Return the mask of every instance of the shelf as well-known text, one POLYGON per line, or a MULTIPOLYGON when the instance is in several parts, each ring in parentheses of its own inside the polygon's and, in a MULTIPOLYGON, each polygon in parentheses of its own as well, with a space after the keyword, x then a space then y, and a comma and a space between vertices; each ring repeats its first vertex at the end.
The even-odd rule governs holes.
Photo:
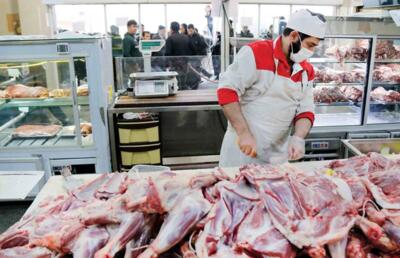
MULTIPOLYGON (((73 104, 71 96, 66 98, 58 98, 26 99, 12 99, 0 100, 0 109, 14 107, 18 108, 19 107, 42 107, 65 106, 72 106, 73 104)), ((77 96, 78 104, 79 105, 89 105, 89 100, 88 96, 79 96, 78 98, 77 96)))
POLYGON ((318 83, 314 83, 315 87, 320 87, 329 86, 327 87, 336 86, 360 86, 365 87, 364 82, 352 83, 338 83, 334 82, 328 83, 320 83, 316 82, 318 83))
POLYGON ((372 83, 374 87, 375 86, 377 85, 378 86, 400 86, 400 82, 383 82, 375 81, 372 83))
POLYGON ((344 60, 341 62, 336 59, 332 58, 320 57, 316 57, 318 58, 310 58, 309 61, 311 63, 343 63, 350 64, 355 63, 353 64, 363 63, 367 64, 367 60, 363 61, 355 60, 344 60))
POLYGON ((317 106, 329 106, 327 107, 331 106, 333 107, 342 106, 358 106, 356 105, 362 102, 357 102, 347 101, 345 102, 339 102, 325 103, 319 102, 321 103, 315 102, 316 107, 317 106))
POLYGON ((377 63, 400 63, 400 59, 396 59, 386 60, 375 59, 376 60, 373 62, 377 63))
POLYGON ((371 99, 370 104, 371 105, 400 105, 400 101, 389 102, 376 100, 372 101, 371 99))

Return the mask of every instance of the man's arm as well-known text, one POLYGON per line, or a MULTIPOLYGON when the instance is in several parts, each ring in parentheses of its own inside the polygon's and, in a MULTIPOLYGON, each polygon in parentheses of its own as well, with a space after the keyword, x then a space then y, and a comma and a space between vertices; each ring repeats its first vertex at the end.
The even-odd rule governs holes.
POLYGON ((223 111, 225 115, 235 130, 238 136, 238 142, 240 150, 245 154, 252 157, 257 157, 256 146, 256 141, 254 137, 251 133, 246 120, 245 119, 241 110, 241 108, 238 102, 234 102, 222 106, 223 111))
POLYGON ((298 120, 297 120, 295 124, 295 126, 294 135, 301 138, 306 138, 312 127, 312 123, 311 123, 310 119, 306 118, 302 118, 298 120))
POLYGON ((227 71, 220 75, 219 88, 217 92, 219 103, 222 107, 225 115, 230 123, 233 127, 238 137, 238 144, 241 151, 245 154, 254 157, 257 155, 256 141, 250 130, 246 120, 242 112, 239 101, 239 96, 243 96, 247 89, 251 88, 258 79, 258 75, 254 55, 252 49, 248 46, 244 46, 239 51, 233 63, 228 67, 227 71))

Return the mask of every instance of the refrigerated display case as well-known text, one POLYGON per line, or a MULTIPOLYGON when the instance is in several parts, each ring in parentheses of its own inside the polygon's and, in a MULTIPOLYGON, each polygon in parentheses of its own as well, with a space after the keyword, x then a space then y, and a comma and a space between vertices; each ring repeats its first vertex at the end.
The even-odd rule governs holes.
POLYGON ((367 123, 370 124, 381 124, 400 123, 400 36, 378 36, 375 52, 374 68, 372 74, 372 75, 369 111, 367 123))
MULTIPOLYGON (((91 165, 95 168, 81 173, 110 172, 110 157, 108 147, 108 132, 106 120, 106 113, 110 91, 113 87, 111 48, 110 39, 92 37, 88 38, 60 39, 16 37, 0 37, 0 158, 31 157, 39 157, 47 179, 61 166, 76 166, 91 165)), ((7 166, 3 164, 2 169, 17 167, 16 161, 10 162, 7 166)))
POLYGON ((315 73, 314 85, 315 119, 315 127, 338 126, 359 126, 363 124, 364 104, 364 94, 367 90, 368 84, 367 75, 369 70, 371 49, 373 37, 363 36, 328 36, 322 41, 315 54, 310 60, 314 67, 315 73))

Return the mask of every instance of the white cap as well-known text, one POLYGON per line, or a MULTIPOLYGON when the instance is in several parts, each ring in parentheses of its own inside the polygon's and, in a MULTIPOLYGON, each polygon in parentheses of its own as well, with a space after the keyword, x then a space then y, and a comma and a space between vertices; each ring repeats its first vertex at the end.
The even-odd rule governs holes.
POLYGON ((324 38, 325 36, 326 26, 326 22, 322 21, 317 15, 313 15, 310 11, 303 9, 296 11, 291 17, 288 22, 286 27, 298 31, 307 35, 312 36, 319 38, 324 38))

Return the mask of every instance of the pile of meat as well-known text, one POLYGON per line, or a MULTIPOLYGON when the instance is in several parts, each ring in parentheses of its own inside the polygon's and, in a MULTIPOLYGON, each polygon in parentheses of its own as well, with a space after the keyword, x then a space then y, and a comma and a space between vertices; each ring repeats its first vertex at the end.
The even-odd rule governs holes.
POLYGON ((345 60, 366 61, 368 57, 368 52, 369 44, 368 40, 357 40, 354 45, 347 45, 339 46, 335 45, 327 49, 326 48, 325 54, 328 56, 332 56, 336 58, 339 62, 343 62, 345 60))
POLYGON ((385 65, 378 65, 374 67, 373 74, 373 80, 379 82, 387 82, 400 83, 400 64, 387 64, 385 65))
POLYGON ((396 91, 392 90, 386 90, 386 89, 382 87, 378 87, 371 91, 371 99, 375 101, 392 102, 399 102, 400 100, 400 93, 396 91))
POLYGON ((393 44, 393 41, 389 40, 379 40, 377 43, 376 51, 375 53, 375 57, 376 59, 385 60, 396 59, 400 59, 400 47, 393 44))
POLYGON ((313 92, 314 96, 314 102, 319 103, 325 103, 346 102, 352 101, 353 102, 358 102, 362 101, 363 91, 363 86, 340 86, 342 87, 334 86, 320 86, 315 88, 314 88, 313 92))
POLYGON ((360 69, 358 68, 351 71, 346 71, 336 70, 331 68, 325 67, 321 68, 315 68, 315 77, 314 81, 317 83, 333 83, 337 84, 350 83, 364 83, 365 77, 365 71, 364 69, 360 69))
POLYGON ((16 84, 14 85, 8 86, 5 90, 1 91, 0 92, 0 98, 45 98, 49 97, 49 93, 47 89, 44 87, 39 86, 33 87, 26 86, 21 84, 16 84))
POLYGON ((400 257, 400 161, 391 161, 378 154, 331 162, 329 169, 335 173, 326 173, 326 167, 321 171, 302 171, 290 165, 271 166, 249 165, 242 167, 236 176, 232 177, 219 168, 212 173, 192 173, 178 174, 170 172, 145 177, 135 174, 117 173, 105 174, 63 196, 56 196, 43 202, 0 236, 0 257, 64 257, 72 254, 74 258, 129 257, 149 258, 160 257, 183 257, 187 258, 218 257, 234 258, 259 257, 309 257, 316 258, 331 257, 335 258, 400 257))

